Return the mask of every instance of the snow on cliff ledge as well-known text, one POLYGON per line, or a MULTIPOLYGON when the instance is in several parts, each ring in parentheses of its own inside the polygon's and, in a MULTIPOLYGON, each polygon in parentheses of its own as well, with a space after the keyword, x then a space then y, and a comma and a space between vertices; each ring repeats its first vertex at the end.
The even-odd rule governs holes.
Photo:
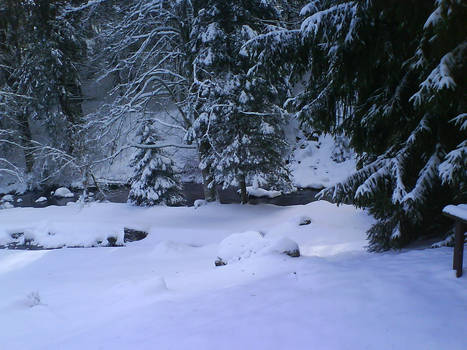
POLYGON ((325 187, 331 186, 338 182, 342 181, 356 170, 356 159, 355 154, 347 149, 347 146, 341 144, 347 141, 342 137, 338 138, 338 142, 330 135, 321 135, 317 141, 303 141, 298 143, 298 148, 295 150, 293 160, 290 166, 294 186, 301 188, 312 188, 321 189, 325 187))

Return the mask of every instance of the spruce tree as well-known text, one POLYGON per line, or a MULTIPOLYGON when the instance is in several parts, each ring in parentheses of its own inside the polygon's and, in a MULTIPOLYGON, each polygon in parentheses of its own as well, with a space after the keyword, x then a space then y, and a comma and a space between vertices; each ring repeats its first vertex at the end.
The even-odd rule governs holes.
POLYGON ((279 13, 272 2, 262 1, 243 2, 205 1, 196 18, 193 32, 196 40, 194 48, 196 55, 194 62, 194 71, 195 81, 191 89, 194 118, 193 130, 200 145, 201 153, 201 168, 212 176, 210 186, 221 184, 225 187, 233 185, 239 185, 243 202, 247 202, 246 183, 255 180, 274 188, 282 188, 288 183, 288 172, 284 165, 284 155, 287 149, 283 131, 285 116, 279 106, 286 96, 286 81, 278 74, 268 74, 263 65, 256 64, 260 52, 243 49, 246 43, 269 28, 267 24, 279 23, 279 13))
POLYGON ((319 130, 336 133, 343 131, 349 135, 353 146, 360 155, 359 170, 343 182, 323 192, 339 203, 352 202, 358 206, 368 208, 378 221, 369 231, 370 249, 379 250, 400 247, 420 237, 445 232, 449 224, 441 215, 441 210, 445 204, 466 202, 465 181, 465 138, 465 76, 466 40, 461 18, 466 16, 466 7, 455 1, 425 1, 388 3, 382 0, 357 2, 353 1, 330 0, 319 2, 313 1, 301 11, 306 17, 301 26, 302 54, 306 52, 306 59, 299 55, 297 63, 302 64, 302 70, 311 72, 305 91, 289 102, 289 106, 294 106, 303 122, 319 130))
POLYGON ((156 148, 150 148, 155 146, 158 140, 154 127, 150 122, 145 122, 141 127, 138 136, 140 142, 139 147, 130 164, 133 169, 133 175, 130 181, 131 187, 128 199, 129 203, 140 206, 166 205, 171 206, 179 205, 183 203, 183 198, 181 194, 181 187, 177 176, 174 171, 174 165, 171 159, 162 153, 160 149, 156 148))

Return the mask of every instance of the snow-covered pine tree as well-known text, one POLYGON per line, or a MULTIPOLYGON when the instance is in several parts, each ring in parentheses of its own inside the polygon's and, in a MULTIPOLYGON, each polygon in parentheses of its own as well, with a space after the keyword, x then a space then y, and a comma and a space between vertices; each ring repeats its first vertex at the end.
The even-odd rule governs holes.
POLYGON ((382 0, 357 2, 353 1, 331 0, 310 2, 302 11, 306 18, 301 25, 301 34, 309 57, 306 69, 312 73, 304 93, 291 100, 303 121, 321 130, 338 133, 342 130, 351 137, 352 145, 361 155, 359 170, 343 182, 324 191, 324 195, 331 197, 339 203, 350 201, 361 207, 367 207, 379 221, 369 230, 370 249, 377 250, 399 247, 419 237, 446 232, 448 223, 440 216, 443 205, 466 200, 465 185, 465 68, 465 31, 460 23, 466 14, 466 7, 454 1, 434 1, 398 2, 397 7, 382 0), (344 113, 342 122, 335 117, 344 113))
MULTIPOLYGON (((125 119, 130 117, 133 122, 135 118, 149 118, 165 127, 182 130, 184 133, 191 128, 193 121, 192 105, 188 98, 189 90, 193 83, 193 59, 195 54, 193 50, 192 30, 194 15, 200 8, 202 1, 182 0, 178 1, 160 0, 142 0, 130 1, 119 2, 110 8, 98 6, 94 12, 98 14, 104 11, 109 18, 104 22, 99 15, 100 27, 99 33, 95 39, 96 47, 104 47, 104 50, 96 50, 94 61, 98 64, 103 64, 100 78, 114 77, 115 83, 111 93, 114 98, 111 102, 103 106, 102 110, 88 119, 90 128, 103 127, 103 148, 110 150, 109 154, 118 154, 118 142, 121 138, 132 134, 133 129, 126 127, 125 119)), ((196 147, 201 147, 191 133, 182 141, 192 144, 196 147)), ((204 181, 206 200, 214 200, 215 196, 204 181)))
POLYGON ((142 124, 138 135, 139 143, 138 148, 130 164, 133 169, 133 175, 130 180, 131 188, 129 193, 128 202, 135 205, 142 206, 164 205, 173 206, 180 205, 183 201, 180 183, 178 178, 174 171, 174 165, 171 159, 164 155, 161 149, 153 148, 156 144, 158 140, 154 126, 149 121, 142 124))
POLYGON ((201 155, 201 168, 212 176, 210 186, 221 184, 225 187, 233 185, 239 186, 243 203, 247 202, 246 182, 255 180, 274 188, 282 188, 288 183, 288 172, 284 164, 284 155, 287 149, 283 129, 285 120, 283 111, 278 107, 285 97, 287 84, 284 78, 265 69, 257 59, 261 52, 244 50, 243 45, 254 37, 279 23, 279 14, 273 2, 263 1, 244 2, 204 1, 195 20, 193 34, 196 39, 195 48, 194 73, 195 79, 191 92, 194 117, 193 131, 200 145, 201 155))

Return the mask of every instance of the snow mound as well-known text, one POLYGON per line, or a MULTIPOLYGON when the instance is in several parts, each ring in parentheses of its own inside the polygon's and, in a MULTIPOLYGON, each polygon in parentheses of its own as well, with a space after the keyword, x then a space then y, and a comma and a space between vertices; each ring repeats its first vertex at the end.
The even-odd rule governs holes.
POLYGON ((286 254, 293 257, 298 257, 300 254, 298 244, 290 239, 283 237, 277 237, 270 239, 263 236, 260 232, 254 231, 248 231, 246 232, 233 234, 224 239, 220 244, 218 251, 218 258, 215 263, 216 266, 219 266, 250 258, 256 255, 279 254, 286 254))
POLYGON ((47 198, 42 196, 35 200, 36 203, 41 203, 47 201, 47 198))
POLYGON ((18 223, 14 226, 7 225, 3 227, 0 226, 0 246, 21 247, 56 248, 67 247, 123 246, 124 244, 124 228, 117 224, 104 224, 96 222, 83 222, 79 224, 72 224, 57 220, 43 220, 36 222, 26 222, 18 223))
POLYGON ((282 194, 281 191, 270 190, 266 190, 264 189, 251 186, 247 186, 247 192, 249 196, 256 197, 263 197, 274 198, 279 196, 282 194))
POLYGON ((55 197, 70 198, 74 197, 74 195, 68 188, 64 187, 59 187, 54 193, 54 195, 55 197))

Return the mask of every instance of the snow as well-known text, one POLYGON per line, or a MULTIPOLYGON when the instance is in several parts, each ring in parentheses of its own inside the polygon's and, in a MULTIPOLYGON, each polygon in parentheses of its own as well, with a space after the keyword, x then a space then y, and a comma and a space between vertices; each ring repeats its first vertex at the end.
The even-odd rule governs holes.
POLYGON ((185 207, 165 207, 139 208, 125 204, 105 203, 39 208, 14 208, 0 211, 0 231, 17 232, 23 228, 54 227, 56 236, 62 236, 64 241, 94 238, 94 228, 108 233, 117 228, 129 227, 150 232, 146 239, 120 247, 29 251, 0 250, 0 287, 0 316, 1 348, 18 350, 65 349, 224 349, 371 349, 376 346, 382 349, 467 349, 465 317, 467 278, 455 278, 452 269, 452 247, 375 254, 365 251, 365 231, 375 222, 366 212, 347 205, 336 206, 322 200, 305 205, 290 207, 210 204, 196 209, 185 207), (253 231, 277 242, 278 252, 290 240, 298 244, 302 257, 293 258, 280 254, 258 254, 222 267, 213 266, 222 241, 231 235, 253 231), (309 217, 312 224, 299 227, 299 217, 309 217))
POLYGON ((247 186, 247 192, 249 196, 256 197, 263 197, 274 198, 279 196, 283 193, 281 191, 271 190, 267 190, 257 187, 251 186, 247 186))
POLYGON ((14 199, 15 198, 11 195, 5 195, 1 198, 0 202, 12 202, 14 199))
POLYGON ((74 197, 74 195, 68 188, 64 187, 61 187, 56 190, 55 189, 54 195, 55 197, 70 198, 74 197))
POLYGON ((208 204, 208 202, 206 200, 202 199, 198 199, 194 201, 194 208, 196 209, 202 206, 204 206, 208 204))
POLYGON ((256 231, 248 231, 246 232, 233 234, 224 239, 219 246, 217 257, 218 257, 217 261, 227 264, 237 262, 257 255, 278 254, 294 254, 299 255, 299 247, 297 243, 290 239, 285 237, 270 237, 256 231))
POLYGON ((47 198, 42 196, 35 200, 36 203, 41 203, 47 201, 47 198))
POLYGON ((444 213, 457 217, 465 221, 467 221, 467 204, 460 204, 458 205, 450 205, 446 206, 443 210, 444 213))
POLYGON ((344 180, 356 170, 356 159, 354 154, 350 152, 344 155, 344 160, 340 162, 335 161, 333 156, 336 152, 338 147, 334 139, 331 135, 321 135, 317 141, 304 141, 300 143, 298 148, 294 153, 294 160, 290 167, 292 174, 292 178, 294 186, 302 188, 312 188, 321 189, 335 184, 344 180))
POLYGON ((0 209, 9 209, 15 207, 9 202, 0 202, 0 209))

